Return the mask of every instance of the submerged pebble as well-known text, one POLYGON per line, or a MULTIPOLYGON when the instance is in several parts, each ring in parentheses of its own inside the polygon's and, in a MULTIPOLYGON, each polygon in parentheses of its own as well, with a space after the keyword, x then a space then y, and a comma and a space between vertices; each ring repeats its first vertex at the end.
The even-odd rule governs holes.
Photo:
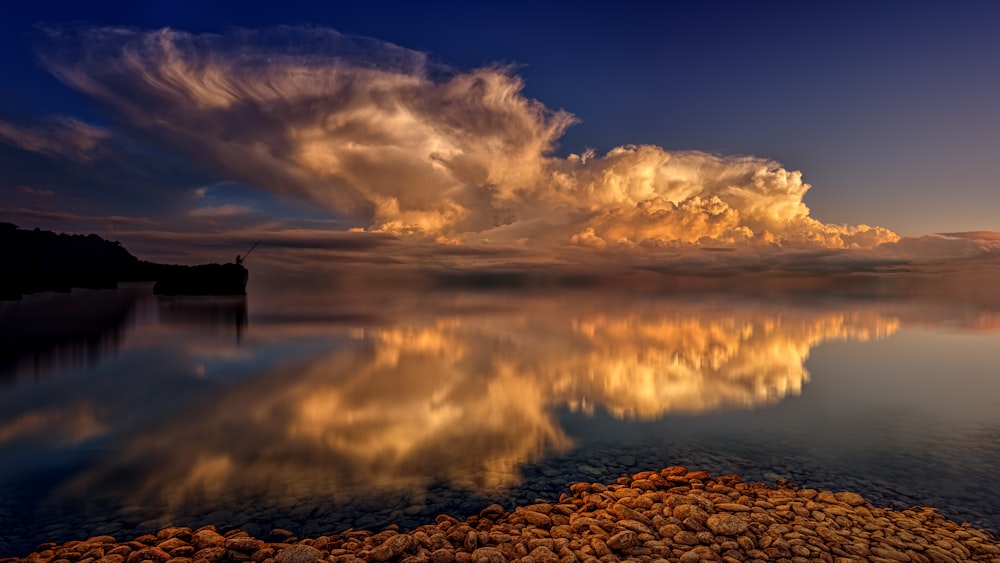
POLYGON ((919 507, 900 509, 874 506, 857 493, 822 491, 780 480, 775 484, 745 482, 735 474, 713 478, 707 473, 674 466, 658 471, 644 471, 608 484, 576 482, 558 500, 519 507, 513 513, 494 503, 464 520, 445 514, 408 532, 399 532, 395 526, 380 532, 356 530, 298 540, 286 529, 274 529, 262 540, 242 530, 221 531, 211 525, 195 529, 174 526, 124 542, 104 534, 82 541, 44 543, 26 557, 0 559, 0 563, 202 563, 240 562, 263 563, 350 563, 371 562, 434 563, 605 563, 628 559, 651 563, 666 561, 762 562, 767 561, 848 563, 858 561, 932 563, 956 563, 962 561, 1000 561, 1000 543, 987 532, 946 519, 932 509, 919 507))

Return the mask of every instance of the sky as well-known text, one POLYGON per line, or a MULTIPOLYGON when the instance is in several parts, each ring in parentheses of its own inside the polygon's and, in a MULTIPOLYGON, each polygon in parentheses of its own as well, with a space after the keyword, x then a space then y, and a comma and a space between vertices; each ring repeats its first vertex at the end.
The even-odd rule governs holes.
POLYGON ((992 255, 997 247, 1000 164, 1000 72, 1000 3, 889 2, 493 3, 316 3, 289 1, 267 4, 174 2, 24 3, 6 9, 0 28, 0 73, 7 77, 0 91, 0 219, 26 227, 106 234, 153 256, 170 256, 170 245, 201 245, 213 251, 263 237, 272 246, 381 256, 414 255, 459 263, 474 255, 480 264, 599 260, 624 256, 637 263, 694 254, 701 261, 834 249, 871 259, 992 255))

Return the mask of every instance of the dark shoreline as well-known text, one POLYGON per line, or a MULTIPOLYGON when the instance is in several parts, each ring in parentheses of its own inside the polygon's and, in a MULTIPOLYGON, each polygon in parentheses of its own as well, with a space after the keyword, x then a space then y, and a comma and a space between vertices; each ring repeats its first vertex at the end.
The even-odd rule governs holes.
POLYGON ((386 562, 429 563, 609 563, 626 557, 643 561, 832 561, 905 561, 942 563, 1000 560, 1000 543, 988 532, 949 520, 932 509, 920 507, 897 509, 873 506, 857 493, 822 491, 800 487, 782 479, 774 487, 764 483, 745 483, 736 474, 713 478, 706 472, 675 466, 658 471, 643 471, 609 484, 576 482, 555 502, 538 502, 509 511, 496 503, 463 520, 445 514, 406 533, 393 524, 379 532, 351 530, 299 540, 288 530, 273 529, 265 541, 237 528, 220 533, 214 526, 167 528, 126 541, 106 535, 57 544, 48 541, 26 556, 1 558, 0 563, 142 563, 211 563, 252 561, 256 563, 312 563, 324 560, 333 563, 386 562))
POLYGON ((119 242, 106 240, 94 234, 74 235, 49 231, 21 229, 10 223, 0 222, 0 301, 19 301, 24 295, 48 292, 67 293, 74 289, 116 289, 119 282, 155 281, 154 292, 169 295, 244 295, 248 274, 242 263, 206 264, 191 266, 156 263, 138 259, 126 250, 119 242))

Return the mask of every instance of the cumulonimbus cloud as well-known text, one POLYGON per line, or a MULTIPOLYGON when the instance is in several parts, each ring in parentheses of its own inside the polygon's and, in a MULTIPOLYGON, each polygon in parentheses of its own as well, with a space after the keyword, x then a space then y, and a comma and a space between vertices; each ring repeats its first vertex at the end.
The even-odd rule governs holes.
POLYGON ((375 40, 349 37, 325 28, 282 27, 265 30, 238 30, 222 35, 188 33, 167 29, 148 31, 115 28, 47 29, 40 59, 61 81, 104 102, 132 126, 234 179, 289 197, 314 202, 370 231, 415 235, 445 242, 561 245, 610 250, 625 248, 679 248, 702 245, 816 248, 871 248, 900 238, 885 227, 829 225, 812 217, 802 198, 810 187, 798 172, 787 170, 774 161, 755 157, 726 157, 697 152, 669 152, 657 146, 621 146, 604 154, 554 155, 558 139, 577 119, 567 112, 552 110, 523 94, 524 83, 510 67, 491 66, 458 72, 432 63, 425 54, 375 40))

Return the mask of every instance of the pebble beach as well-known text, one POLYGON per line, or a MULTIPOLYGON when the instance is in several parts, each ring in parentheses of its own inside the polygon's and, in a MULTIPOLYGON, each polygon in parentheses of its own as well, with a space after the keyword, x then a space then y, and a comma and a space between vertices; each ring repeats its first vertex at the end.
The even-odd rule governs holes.
POLYGON ((659 471, 643 471, 610 483, 574 482, 557 502, 538 502, 508 510, 495 503, 464 519, 443 514, 406 532, 394 524, 381 531, 351 529, 331 535, 297 538, 288 530, 274 529, 261 538, 239 529, 221 531, 210 524, 199 528, 171 527, 130 539, 103 535, 63 543, 45 542, 25 557, 0 558, 1 563, 210 563, 250 561, 256 563, 369 563, 609 563, 615 561, 743 562, 772 561, 791 563, 822 561, 839 563, 864 562, 956 563, 963 561, 1000 561, 1000 542, 988 532, 949 520, 929 507, 898 508, 876 507, 854 492, 834 492, 801 487, 785 480, 772 484, 745 482, 737 475, 713 476, 674 465, 659 471))

